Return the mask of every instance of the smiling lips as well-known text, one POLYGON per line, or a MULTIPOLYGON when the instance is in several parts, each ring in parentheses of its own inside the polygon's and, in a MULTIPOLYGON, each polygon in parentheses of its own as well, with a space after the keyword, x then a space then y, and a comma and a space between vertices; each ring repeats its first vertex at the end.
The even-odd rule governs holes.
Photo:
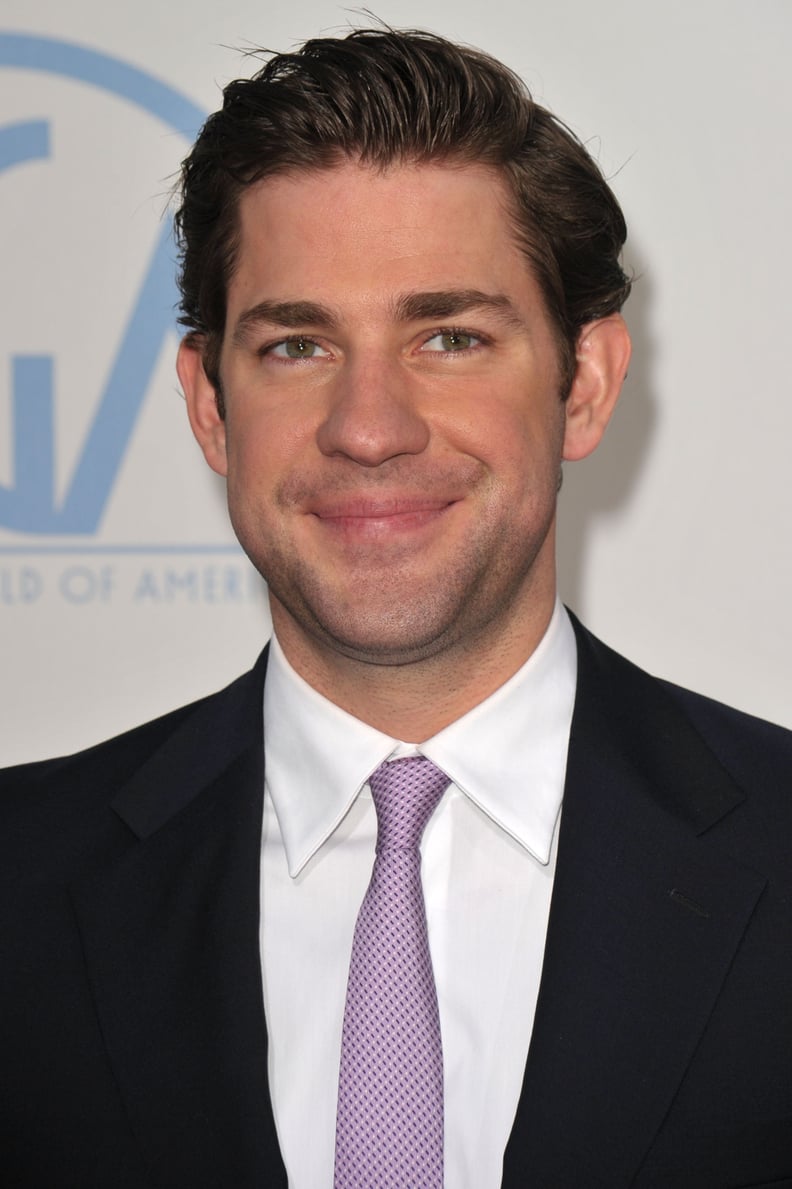
POLYGON ((402 497, 380 498, 351 498, 324 502, 320 505, 309 508, 309 512, 327 527, 357 536, 379 536, 418 529, 437 521, 457 500, 453 498, 402 497))

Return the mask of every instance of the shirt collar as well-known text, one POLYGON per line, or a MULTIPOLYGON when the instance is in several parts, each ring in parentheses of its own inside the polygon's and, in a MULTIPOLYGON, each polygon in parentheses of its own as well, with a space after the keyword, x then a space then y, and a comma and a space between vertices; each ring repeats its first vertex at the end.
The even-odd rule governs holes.
POLYGON ((272 637, 264 690, 264 732, 266 781, 281 831, 290 874, 295 877, 342 820, 374 770, 389 757, 397 741, 372 728, 331 702, 301 678, 288 662, 275 636, 272 637))
POLYGON ((573 628, 563 606, 557 602, 547 631, 532 655, 506 683, 473 709, 421 745, 421 752, 450 776, 454 785, 545 866, 549 862, 554 831, 562 803, 568 745, 577 678, 577 651, 573 628))
MULTIPOLYGON (((562 800, 568 742, 576 684, 576 644, 567 612, 557 603, 546 634, 531 656, 511 678, 484 701, 416 749, 444 770, 463 793, 544 865, 549 861, 553 835, 562 800)), ((264 730, 267 785, 281 829, 290 874, 295 877, 341 822, 373 771, 403 745, 344 711, 308 685, 293 669, 273 636, 264 692, 264 730)))

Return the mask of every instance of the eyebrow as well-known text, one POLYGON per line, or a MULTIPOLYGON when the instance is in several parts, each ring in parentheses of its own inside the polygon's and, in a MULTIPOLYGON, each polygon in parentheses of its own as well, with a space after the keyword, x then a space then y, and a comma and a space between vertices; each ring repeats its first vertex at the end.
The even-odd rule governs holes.
POLYGON ((298 301, 263 301, 243 312, 238 319, 234 328, 233 341, 236 346, 244 345, 249 330, 263 324, 286 329, 302 326, 313 326, 332 331, 337 327, 339 319, 330 308, 310 301, 296 300, 298 301))
POLYGON ((396 300, 395 309, 397 318, 403 321, 417 321, 426 319, 439 320, 450 318, 475 310, 484 310, 496 315, 507 324, 519 328, 524 327, 524 322, 513 302, 505 294, 489 293, 475 289, 452 289, 435 291, 407 293, 396 300))
MULTIPOLYGON (((507 325, 520 329, 524 328, 524 322, 513 302, 505 294, 489 293, 475 289, 464 288, 446 290, 409 292, 400 296, 393 302, 393 312, 397 320, 404 322, 448 319, 476 310, 484 310, 494 314, 507 325)), ((262 301, 241 314, 236 323, 233 334, 233 343, 238 346, 245 344, 249 331, 263 324, 285 329, 316 327, 328 331, 334 331, 343 319, 330 307, 306 300, 289 301, 262 301)))

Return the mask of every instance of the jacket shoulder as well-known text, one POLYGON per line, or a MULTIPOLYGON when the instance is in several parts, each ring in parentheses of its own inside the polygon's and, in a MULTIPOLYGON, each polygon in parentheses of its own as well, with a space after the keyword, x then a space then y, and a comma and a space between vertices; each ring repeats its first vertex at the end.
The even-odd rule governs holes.
POLYGON ((82 802, 106 801, 178 732, 189 731, 190 723, 195 723, 196 745, 200 742, 206 724, 228 715, 226 708, 242 702, 258 679, 267 654, 263 654, 256 668, 238 678, 226 687, 90 747, 69 755, 26 763, 0 770, 0 810, 5 815, 16 810, 29 810, 43 799, 50 805, 53 798, 68 800, 72 810, 82 802))
POLYGON ((781 726, 726 705, 718 701, 663 680, 662 685, 705 741, 740 783, 782 784, 788 794, 792 794, 792 731, 781 726))
POLYGON ((792 811, 792 731, 650 674, 603 643, 571 616, 578 640, 579 666, 579 691, 583 682, 591 700, 596 701, 598 722, 617 720, 622 738, 635 741, 635 749, 661 763, 669 776, 682 769, 703 746, 744 792, 760 792, 763 798, 775 799, 786 815, 792 811))

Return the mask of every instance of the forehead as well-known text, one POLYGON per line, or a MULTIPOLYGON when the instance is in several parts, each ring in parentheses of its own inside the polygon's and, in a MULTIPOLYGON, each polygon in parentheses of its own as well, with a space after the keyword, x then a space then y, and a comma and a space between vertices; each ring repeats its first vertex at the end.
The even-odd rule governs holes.
POLYGON ((435 164, 395 166, 384 170, 349 161, 321 171, 291 173, 259 181, 241 194, 239 209, 239 244, 235 271, 229 287, 229 319, 249 302, 269 298, 333 298, 370 305, 402 291, 454 287, 489 289, 520 288, 534 284, 526 258, 516 242, 507 186, 496 172, 484 166, 435 164))

